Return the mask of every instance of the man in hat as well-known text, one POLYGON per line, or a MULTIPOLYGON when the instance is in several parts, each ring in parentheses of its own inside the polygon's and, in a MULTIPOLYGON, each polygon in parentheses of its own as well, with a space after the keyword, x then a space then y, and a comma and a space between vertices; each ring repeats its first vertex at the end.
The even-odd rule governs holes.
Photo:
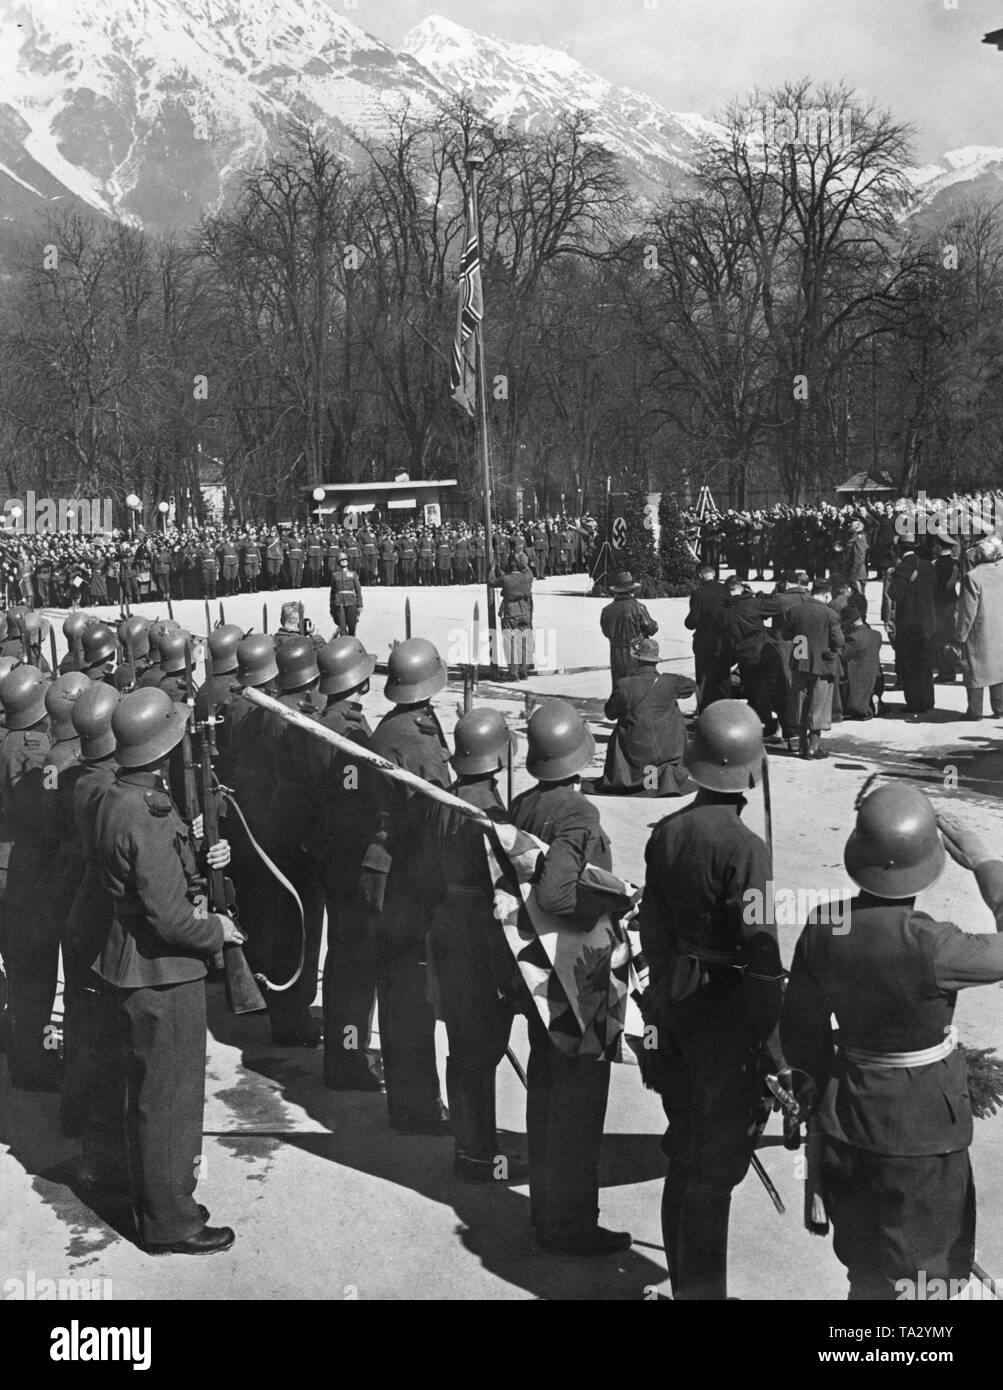
POLYGON ((791 642, 791 659, 792 684, 786 724, 799 730, 797 746, 790 737, 787 746, 803 758, 822 759, 828 756, 821 742, 821 734, 831 727, 834 682, 839 672, 838 659, 844 645, 844 637, 837 615, 830 605, 831 587, 827 579, 813 582, 810 600, 789 609, 782 631, 783 637, 791 642))
POLYGON ((966 720, 979 721, 983 715, 984 691, 988 686, 992 716, 996 718, 1003 716, 1003 580, 1003 544, 996 535, 981 539, 969 553, 970 567, 965 577, 957 610, 955 630, 955 654, 963 660, 967 701, 966 720))
POLYGON ((933 566, 927 558, 917 552, 913 528, 909 527, 897 537, 899 559, 887 585, 890 614, 887 630, 895 650, 896 673, 903 692, 906 710, 911 713, 922 714, 936 707, 933 677, 934 639, 936 630, 935 579, 933 566))
POLYGON ((691 805, 659 822, 645 848, 646 876, 638 926, 651 977, 641 1008, 657 1042, 655 1076, 669 1123, 663 1146, 670 1160, 662 1201, 663 1240, 675 1300, 724 1300, 727 1296, 727 1251, 731 1193, 748 1171, 763 1120, 759 1053, 776 1070, 784 1066, 776 1033, 783 993, 783 973, 769 891, 771 870, 768 846, 741 821, 746 791, 760 783, 765 755, 760 720, 744 701, 716 701, 700 716, 684 762, 700 790, 691 805))
POLYGON ((637 665, 636 673, 620 679, 604 710, 607 719, 615 720, 617 725, 609 741, 600 790, 654 796, 680 795, 686 787, 688 776, 682 761, 686 743, 685 722, 677 701, 697 695, 696 683, 687 676, 658 673, 659 649, 656 639, 638 637, 632 647, 632 656, 637 665))
POLYGON ((615 573, 608 587, 614 599, 602 611, 600 619, 601 630, 609 642, 612 685, 613 694, 620 679, 633 673, 637 666, 630 650, 636 638, 656 636, 659 625, 635 596, 641 587, 627 570, 615 573))
POLYGON ((837 932, 826 914, 812 913, 796 946, 781 1020, 781 1037, 803 1109, 813 1111, 819 1185, 833 1230, 834 1252, 848 1271, 850 1300, 887 1301, 920 1297, 921 1276, 930 1297, 936 1280, 947 1298, 951 1280, 966 1281, 972 1270, 975 1247, 975 1195, 968 1150, 973 1136, 965 1057, 957 1048, 953 1019, 958 989, 1003 980, 1003 863, 951 813, 938 815, 917 787, 896 782, 876 789, 859 804, 855 828, 843 851, 846 871, 860 889, 837 932), (951 856, 974 876, 996 923, 997 935, 971 934, 916 909, 916 896, 939 878, 946 860, 937 825, 951 856))

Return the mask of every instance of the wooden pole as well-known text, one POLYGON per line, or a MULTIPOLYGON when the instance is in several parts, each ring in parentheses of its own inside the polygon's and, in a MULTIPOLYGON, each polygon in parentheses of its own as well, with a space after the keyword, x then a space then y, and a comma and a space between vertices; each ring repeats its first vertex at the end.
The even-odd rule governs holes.
MULTIPOLYGON (((498 679, 497 633, 494 589, 490 581, 494 563, 490 470, 489 436, 487 414, 486 372, 483 342, 483 320, 476 328, 476 366, 480 423, 480 435, 484 504, 487 586, 487 616, 489 631, 489 663, 491 678, 498 679)), ((484 162, 480 156, 468 155, 465 161, 468 172, 473 226, 478 239, 478 263, 480 263, 480 230, 477 170, 484 162)))

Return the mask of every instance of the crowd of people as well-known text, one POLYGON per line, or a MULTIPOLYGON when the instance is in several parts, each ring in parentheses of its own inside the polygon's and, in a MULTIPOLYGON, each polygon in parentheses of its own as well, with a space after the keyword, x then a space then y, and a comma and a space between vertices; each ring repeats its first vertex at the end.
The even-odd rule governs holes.
MULTIPOLYGON (((61 1094, 60 1127, 81 1144, 74 1182, 79 1193, 132 1203, 138 1246, 149 1254, 205 1255, 231 1247, 237 1235, 195 1201, 205 1088, 208 974, 242 951, 261 985, 276 1047, 321 1048, 323 1082, 336 1091, 385 1092, 389 1125, 398 1133, 450 1137, 457 1181, 529 1184, 531 1228, 543 1252, 596 1258, 627 1250, 632 1235, 599 1224, 599 1167, 618 1015, 595 1014, 599 939, 613 986, 613 923, 638 907, 638 893, 615 876, 610 842, 581 780, 597 749, 590 729, 567 700, 545 700, 528 718, 526 764, 533 785, 507 804, 502 775, 512 755, 512 734, 499 710, 473 706, 446 739, 434 706, 448 673, 432 642, 411 637, 391 649, 383 695, 393 708, 372 729, 362 707, 376 664, 357 637, 304 634, 290 601, 279 632, 248 634, 222 623, 207 636, 206 682, 191 699, 191 640, 174 622, 127 618, 123 634, 79 611, 64 620, 69 649, 58 674, 0 655, 0 922, 10 998, 1 1037, 13 1086, 61 1094), (495 1080, 517 1011, 528 1018, 527 1156, 502 1150, 495 1123, 495 1080), (588 966, 558 974, 559 957, 529 949, 537 921, 587 945, 588 966), (501 928, 497 894, 525 882, 515 946, 501 928), (62 1055, 49 1045, 60 955, 65 979, 62 1055), (433 1035, 437 1014, 447 1030, 446 1107, 441 1096, 433 1035), (371 1046, 371 1020, 378 999, 381 1048, 371 1046), (131 658, 125 682, 117 680, 123 647, 131 658), (310 1009, 322 975, 322 1018, 310 1009), (225 870, 236 892, 212 886, 225 870), (326 911, 327 958, 319 960, 326 911)), ((639 999, 649 1041, 637 1040, 645 1082, 660 1093, 668 1122, 661 1220, 672 1295, 682 1301, 726 1299, 730 1195, 749 1169, 775 1095, 796 1132, 811 1115, 818 1147, 816 1174, 853 1299, 896 1299, 903 1279, 966 1279, 973 1268, 975 1213, 969 1157, 972 1129, 964 1061, 949 1030, 958 988, 1003 980, 1003 937, 972 936, 914 910, 915 896, 939 876, 947 850, 975 875, 984 900, 1003 928, 1003 864, 953 816, 938 818, 921 791, 897 783, 864 796, 845 849, 846 872, 859 887, 845 931, 808 919, 786 978, 773 918, 748 913, 749 894, 769 895, 772 871, 767 846, 740 818, 766 760, 762 723, 747 703, 725 697, 707 704, 683 753, 695 800, 653 828, 636 920, 649 976, 639 999)), ((657 644, 641 635, 631 653, 643 666, 657 663, 657 644)))
MULTIPOLYGON (((84 536, 54 532, 0 535, 0 560, 8 604, 63 607, 188 598, 216 598, 251 592, 331 585, 343 556, 362 585, 436 586, 486 581, 488 564, 484 525, 452 520, 436 527, 387 520, 371 513, 356 526, 231 526, 211 524, 169 528, 166 532, 84 536)), ((547 516, 523 525, 501 520, 493 529, 493 558, 503 572, 513 558, 523 553, 535 577, 587 570, 595 552, 598 527, 593 517, 547 516)))

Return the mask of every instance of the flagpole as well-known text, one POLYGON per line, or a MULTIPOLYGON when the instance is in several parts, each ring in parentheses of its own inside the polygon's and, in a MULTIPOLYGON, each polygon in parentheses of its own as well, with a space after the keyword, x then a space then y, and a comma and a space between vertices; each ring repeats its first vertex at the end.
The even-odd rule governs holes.
MULTIPOLYGON (((486 374, 483 343, 483 316, 476 329, 477 371, 483 481, 487 587, 487 611, 489 638, 489 662, 491 679, 497 680, 499 672, 496 617, 495 592, 490 581, 494 560, 491 495, 489 440, 487 413, 486 374)), ((464 162, 468 172, 472 220, 478 243, 478 261, 480 262, 480 228, 477 171, 485 162, 482 156, 468 152, 464 162)), ((473 662, 479 661, 479 654, 473 654, 473 662)))

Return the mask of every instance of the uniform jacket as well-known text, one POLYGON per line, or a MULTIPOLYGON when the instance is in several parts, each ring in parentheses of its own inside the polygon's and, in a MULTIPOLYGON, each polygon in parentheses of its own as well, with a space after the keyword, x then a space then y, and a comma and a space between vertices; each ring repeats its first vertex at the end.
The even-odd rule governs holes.
POLYGON ((110 984, 123 988, 161 986, 200 979, 206 974, 206 958, 222 949, 224 928, 218 914, 197 912, 192 897, 198 878, 188 831, 160 776, 146 771, 120 770, 98 806, 95 829, 101 882, 110 896, 114 914, 109 933, 91 967, 110 984))
POLYGON ((502 588, 502 602, 500 616, 505 626, 531 626, 533 617, 532 574, 528 571, 514 571, 491 580, 492 586, 502 588))
POLYGON ((353 570, 349 569, 343 574, 340 569, 335 573, 331 587, 329 608, 333 617, 338 608, 345 607, 355 607, 361 612, 363 605, 362 590, 359 577, 353 570))
MULTIPOLYGON (((307 847, 323 886, 329 891, 355 891, 362 860, 379 824, 373 782, 379 775, 361 760, 353 762, 350 756, 326 745, 318 745, 321 751, 320 784, 321 803, 313 833, 308 834, 307 847)), ((318 717, 321 725, 366 748, 370 746, 373 732, 358 701, 341 699, 328 704, 318 717)))
POLYGON ((582 871, 588 863, 607 870, 612 870, 611 846, 601 826, 598 811, 580 792, 568 785, 540 783, 523 793, 511 804, 510 815, 515 826, 536 836, 551 847, 541 864, 535 885, 537 900, 542 911, 569 919, 580 917, 584 929, 589 930, 595 925, 596 913, 589 911, 587 889, 584 893, 578 884, 582 871))
POLYGON ((973 687, 985 687, 1003 682, 1003 560, 980 565, 969 571, 965 577, 956 617, 956 640, 963 645, 965 659, 971 671, 966 680, 973 687))
POLYGON ((845 572, 848 583, 862 583, 867 581, 867 553, 868 547, 866 535, 862 532, 855 532, 851 537, 846 547, 845 554, 845 572))
POLYGON ((84 866, 82 877, 66 922, 67 941, 81 963, 89 967, 103 948, 112 925, 113 911, 111 900, 101 881, 97 849, 96 826, 97 811, 104 794, 114 782, 117 769, 112 756, 102 760, 82 763, 80 774, 73 782, 72 797, 72 810, 84 866))
MULTIPOLYGON (((952 1022, 958 989, 1003 979, 1003 938, 998 934, 967 934, 951 923, 939 922, 909 906, 863 897, 855 898, 841 930, 810 917, 796 946, 783 1013, 782 1038, 788 1062, 810 1073, 820 1090, 818 1121, 823 1132, 855 1147, 882 1154, 921 1155, 947 1153, 968 1147, 973 1133, 964 1057, 957 1049, 945 1059, 920 1067, 898 1068, 856 1065, 839 1052, 829 1018, 836 1016, 839 1045, 879 1053, 925 1050, 942 1042, 952 1022)), ((993 861, 976 871, 981 883, 989 883, 994 901, 1003 905, 1003 863, 993 861)))

